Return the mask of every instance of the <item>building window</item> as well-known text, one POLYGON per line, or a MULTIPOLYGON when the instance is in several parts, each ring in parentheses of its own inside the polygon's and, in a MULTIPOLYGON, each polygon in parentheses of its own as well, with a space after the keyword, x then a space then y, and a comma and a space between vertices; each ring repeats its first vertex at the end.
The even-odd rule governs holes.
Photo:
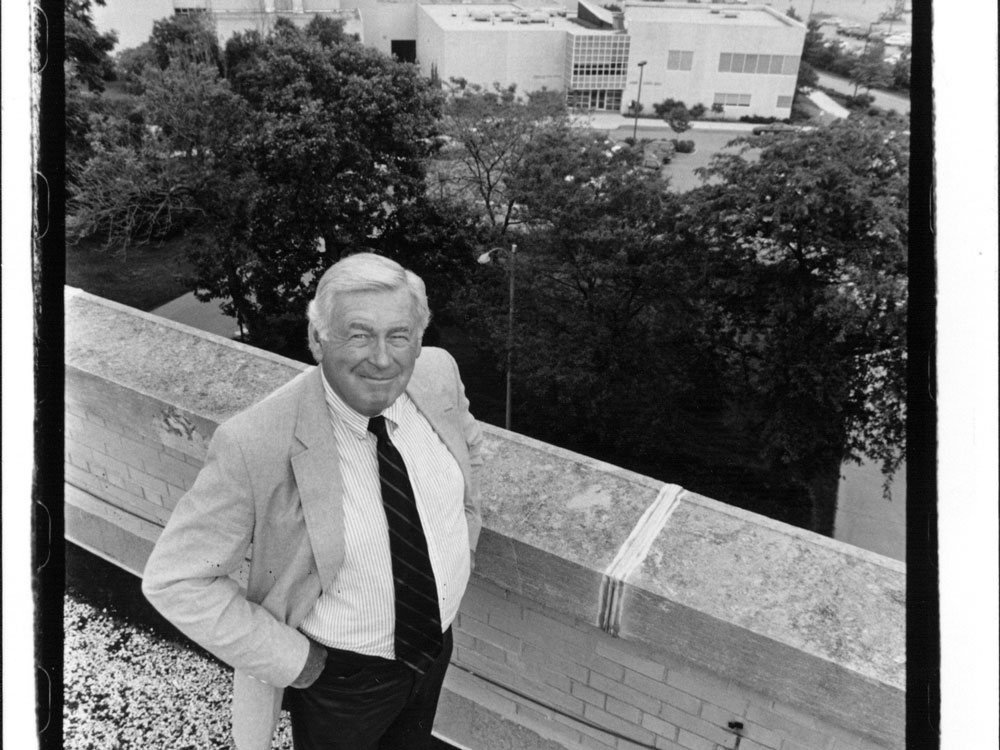
POLYGON ((777 96, 777 102, 776 107, 780 109, 790 109, 792 105, 793 97, 791 96, 777 96))
POLYGON ((573 76, 616 75, 625 75, 627 72, 627 66, 625 61, 611 63, 582 63, 578 62, 573 65, 573 76))
POLYGON ((713 104, 718 104, 726 106, 750 107, 751 94, 725 93, 716 93, 714 96, 713 104))
POLYGON ((797 75, 799 64, 799 57, 786 55, 767 55, 732 53, 721 53, 718 71, 723 72, 782 75, 797 75))
POLYGON ((797 75, 800 61, 799 56, 784 56, 784 62, 782 70, 782 74, 787 75, 797 75))
POLYGON ((622 90, 597 89, 588 90, 572 90, 568 92, 567 99, 568 106, 573 109, 581 110, 620 111, 622 100, 622 90))
POLYGON ((692 69, 693 57, 693 51, 688 51, 670 50, 668 53, 667 70, 674 70, 689 71, 692 69))
POLYGON ((629 48, 629 39, 626 35, 604 36, 579 35, 574 37, 572 45, 568 45, 565 64, 565 86, 567 91, 610 91, 624 89, 628 72, 629 48))

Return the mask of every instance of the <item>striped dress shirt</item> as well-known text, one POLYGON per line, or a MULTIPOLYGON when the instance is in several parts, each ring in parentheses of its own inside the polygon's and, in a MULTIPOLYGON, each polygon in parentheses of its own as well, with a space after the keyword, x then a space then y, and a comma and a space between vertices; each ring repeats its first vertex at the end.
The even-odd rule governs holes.
MULTIPOLYGON (((339 467, 343 485, 345 553, 332 590, 323 592, 299 629, 325 646, 394 659, 394 590, 387 522, 382 504, 375 436, 367 431, 368 418, 353 410, 334 392, 324 376, 326 400, 337 443, 339 467)), ((414 492, 437 585, 442 627, 446 630, 454 620, 469 578, 471 562, 464 502, 464 480, 459 464, 405 393, 381 414, 386 418, 390 438, 403 457, 414 492)))

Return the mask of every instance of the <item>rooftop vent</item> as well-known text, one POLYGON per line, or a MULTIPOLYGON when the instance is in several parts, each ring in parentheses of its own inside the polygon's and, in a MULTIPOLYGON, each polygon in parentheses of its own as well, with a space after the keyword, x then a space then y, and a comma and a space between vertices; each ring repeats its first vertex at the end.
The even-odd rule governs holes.
POLYGON ((486 22, 491 19, 491 15, 486 12, 479 11, 472 15, 473 20, 479 22, 486 22))

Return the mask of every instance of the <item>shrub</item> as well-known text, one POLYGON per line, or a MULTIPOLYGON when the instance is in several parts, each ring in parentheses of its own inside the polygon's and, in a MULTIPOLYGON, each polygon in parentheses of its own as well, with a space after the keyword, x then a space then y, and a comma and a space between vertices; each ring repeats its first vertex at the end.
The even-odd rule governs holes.
POLYGON ((704 104, 699 103, 692 106, 689 110, 690 117, 693 119, 698 119, 702 118, 705 114, 707 110, 704 104))
POLYGON ((854 96, 847 96, 844 101, 844 106, 852 110, 866 110, 871 107, 876 97, 866 93, 860 93, 854 96))
POLYGON ((675 147, 677 153, 693 153, 695 149, 695 144, 693 140, 684 140, 672 139, 672 142, 675 147))

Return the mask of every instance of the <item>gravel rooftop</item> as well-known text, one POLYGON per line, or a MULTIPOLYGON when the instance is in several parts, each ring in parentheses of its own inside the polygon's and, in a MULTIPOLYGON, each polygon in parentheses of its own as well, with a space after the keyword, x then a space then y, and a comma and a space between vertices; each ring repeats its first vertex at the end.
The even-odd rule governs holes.
MULTIPOLYGON (((63 693, 63 747, 67 750, 230 750, 235 747, 231 736, 231 669, 181 636, 142 597, 138 578, 68 543, 66 547, 66 594, 64 598, 63 693)), ((273 750, 292 750, 288 714, 283 714, 272 746, 273 750)), ((440 742, 437 750, 449 748, 440 742)))

